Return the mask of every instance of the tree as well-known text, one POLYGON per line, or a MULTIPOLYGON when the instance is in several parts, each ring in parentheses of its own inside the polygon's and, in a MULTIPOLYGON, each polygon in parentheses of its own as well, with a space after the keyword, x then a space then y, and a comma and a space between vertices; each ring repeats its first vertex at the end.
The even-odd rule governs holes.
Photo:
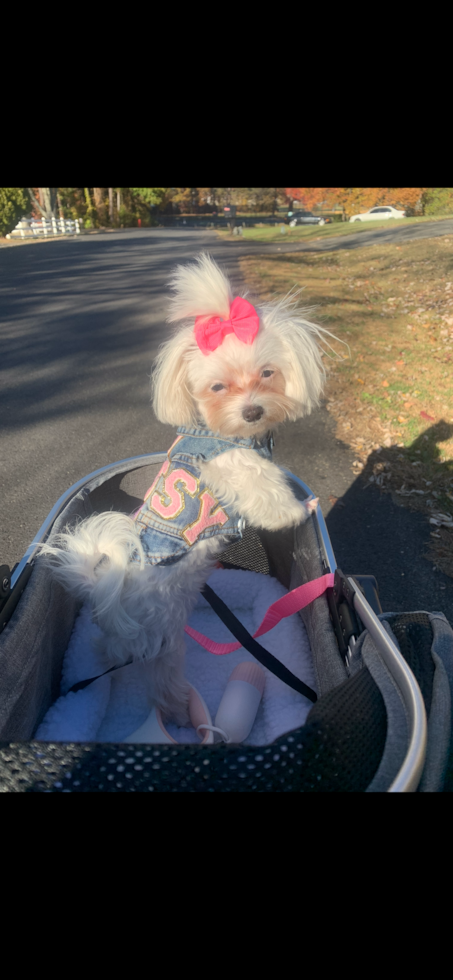
POLYGON ((92 203, 89 191, 89 188, 84 188, 85 199, 86 203, 86 212, 85 223, 86 227, 91 227, 95 225, 96 221, 96 213, 92 203))
POLYGON ((198 192, 199 210, 205 213, 212 213, 216 208, 216 189, 212 188, 197 188, 198 192))
POLYGON ((410 209, 415 209, 422 195, 422 188, 346 188, 340 189, 339 202, 344 208, 347 218, 356 213, 365 212, 376 206, 389 205, 403 210, 410 209))
POLYGON ((325 209, 333 207, 338 203, 343 189, 339 188, 324 188, 286 188, 286 195, 292 202, 299 201, 305 209, 310 210, 317 207, 323 206, 325 209))
POLYGON ((426 215, 432 215, 453 214, 453 188, 423 188, 422 200, 423 210, 426 215))
POLYGON ((157 206, 162 203, 168 192, 169 188, 131 188, 132 193, 134 194, 145 203, 151 206, 157 206))
POLYGON ((192 188, 181 187, 183 188, 171 188, 171 201, 173 205, 176 205, 177 210, 183 213, 187 213, 191 210, 192 198, 192 188))
POLYGON ((32 188, 27 188, 31 201, 34 206, 44 218, 49 219, 56 216, 57 188, 38 188, 39 200, 36 197, 32 188))
POLYGON ((26 188, 0 188, 0 234, 5 235, 10 233, 16 226, 19 220, 30 213, 30 201, 26 188))
POLYGON ((104 227, 107 224, 108 208, 108 201, 105 188, 93 188, 94 205, 96 212, 96 223, 104 227))

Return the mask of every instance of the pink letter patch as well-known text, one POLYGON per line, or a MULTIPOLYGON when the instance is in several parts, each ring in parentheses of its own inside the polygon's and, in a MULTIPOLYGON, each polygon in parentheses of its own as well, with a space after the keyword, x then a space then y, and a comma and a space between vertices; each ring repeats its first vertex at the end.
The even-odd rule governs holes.
POLYGON ((188 472, 181 468, 173 471, 169 476, 164 479, 163 494, 155 493, 152 498, 150 506, 158 515, 166 520, 172 519, 178 516, 185 507, 183 493, 176 489, 176 483, 180 481, 187 493, 194 497, 198 489, 198 480, 188 472), (164 500, 164 496, 170 497, 170 503, 166 504, 164 500))
POLYGON ((193 545, 201 533, 209 527, 219 524, 222 527, 228 520, 228 516, 220 506, 211 514, 210 512, 212 508, 217 502, 206 488, 200 495, 200 509, 198 517, 196 521, 184 530, 183 535, 190 545, 193 545))

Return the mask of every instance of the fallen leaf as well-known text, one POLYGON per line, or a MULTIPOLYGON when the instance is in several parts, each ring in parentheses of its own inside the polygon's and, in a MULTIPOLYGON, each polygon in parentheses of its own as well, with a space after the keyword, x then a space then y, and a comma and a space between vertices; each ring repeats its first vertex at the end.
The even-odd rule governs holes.
POLYGON ((404 423, 408 420, 402 416, 398 416, 398 422, 403 423, 404 423))
POLYGON ((431 416, 427 413, 424 411, 420 411, 420 417, 430 421, 435 421, 435 418, 431 416))
POLYGON ((404 404, 404 408, 407 409, 409 409, 411 407, 412 403, 410 402, 405 402, 404 404))
POLYGON ((402 360, 400 360, 396 361, 396 367, 400 367, 404 366, 404 363, 406 363, 402 360))
POLYGON ((360 378, 358 378, 356 379, 358 383, 362 384, 366 383, 360 378))
POLYGON ((387 387, 389 386, 389 382, 385 380, 385 381, 382 382, 382 386, 387 387))

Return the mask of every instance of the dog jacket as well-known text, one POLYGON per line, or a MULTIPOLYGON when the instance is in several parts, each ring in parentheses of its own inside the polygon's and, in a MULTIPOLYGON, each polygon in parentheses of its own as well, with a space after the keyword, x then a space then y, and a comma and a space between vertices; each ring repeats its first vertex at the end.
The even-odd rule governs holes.
MULTIPOLYGON (((233 448, 249 448, 270 461, 272 452, 272 438, 268 437, 261 442, 254 439, 223 439, 206 429, 187 429, 180 426, 177 437, 167 453, 167 458, 146 494, 143 504, 134 517, 140 536, 147 564, 158 565, 172 564, 183 558, 198 541, 218 535, 227 536, 232 543, 240 539, 245 523, 243 518, 226 507, 214 495, 201 479, 199 465, 233 448)), ((139 562, 138 555, 134 555, 132 561, 139 562)))

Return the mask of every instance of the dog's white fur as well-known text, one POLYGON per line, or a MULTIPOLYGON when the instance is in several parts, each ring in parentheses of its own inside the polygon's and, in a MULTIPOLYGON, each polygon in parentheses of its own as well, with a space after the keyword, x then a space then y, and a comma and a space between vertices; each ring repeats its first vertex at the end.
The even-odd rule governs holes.
MULTIPOLYGON (((294 420, 310 413, 318 402, 325 377, 318 341, 327 332, 304 317, 293 294, 259 307, 260 329, 252 345, 245 344, 229 333, 218 348, 207 356, 198 349, 194 334, 193 317, 205 315, 228 318, 232 296, 229 282, 211 258, 202 254, 195 263, 177 268, 171 283, 174 294, 169 321, 184 322, 158 353, 153 378, 153 407, 159 421, 177 426, 206 427, 225 437, 263 436, 285 420, 294 420)), ((197 598, 227 542, 221 535, 198 542, 182 560, 167 566, 147 566, 133 519, 115 512, 89 518, 74 530, 67 530, 42 549, 60 582, 77 597, 92 604, 93 617, 103 631, 103 645, 107 666, 126 663, 130 658, 144 660, 150 701, 161 708, 164 716, 180 724, 187 724, 188 686, 184 678, 184 629, 197 598), (133 552, 140 554, 140 565, 130 563, 133 552)), ((201 477, 218 499, 256 527, 275 530, 305 522, 318 501, 300 502, 295 498, 280 469, 251 449, 235 448, 202 465, 201 477)))

